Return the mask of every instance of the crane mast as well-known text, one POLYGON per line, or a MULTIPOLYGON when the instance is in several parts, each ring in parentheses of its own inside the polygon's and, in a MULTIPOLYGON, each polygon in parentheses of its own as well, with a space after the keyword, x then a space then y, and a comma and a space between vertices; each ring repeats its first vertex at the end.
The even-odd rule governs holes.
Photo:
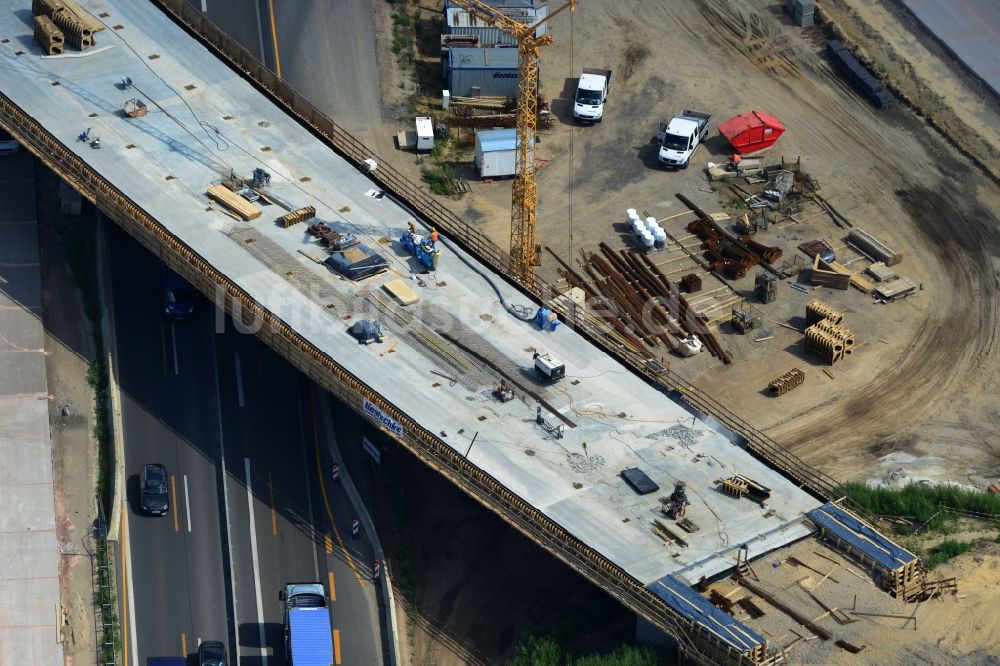
POLYGON ((531 25, 515 21, 495 8, 477 0, 452 0, 452 4, 464 8, 474 16, 479 16, 514 37, 518 48, 518 92, 516 110, 515 172, 512 190, 510 251, 510 270, 512 278, 530 288, 534 285, 534 267, 538 262, 535 240, 537 193, 533 150, 537 127, 539 59, 540 47, 553 42, 551 35, 536 36, 535 31, 543 23, 567 8, 574 12, 577 0, 569 0, 555 11, 531 25))

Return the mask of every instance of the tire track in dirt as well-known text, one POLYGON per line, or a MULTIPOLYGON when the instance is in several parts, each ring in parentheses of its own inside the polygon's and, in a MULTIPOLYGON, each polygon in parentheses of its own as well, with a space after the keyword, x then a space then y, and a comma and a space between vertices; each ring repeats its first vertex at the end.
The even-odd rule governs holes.
POLYGON ((990 267, 998 251, 997 229, 987 226, 996 219, 987 211, 967 201, 975 201, 974 196, 960 195, 955 181, 939 192, 919 187, 898 190, 894 193, 935 255, 939 274, 950 284, 936 304, 929 308, 927 320, 902 356, 891 369, 821 413, 788 420, 775 428, 778 437, 798 454, 819 463, 843 454, 845 444, 863 442, 868 455, 876 456, 936 439, 934 431, 916 433, 941 410, 949 410, 954 402, 965 399, 971 387, 967 380, 979 378, 985 388, 992 383, 988 374, 995 371, 998 313, 997 280, 990 267))

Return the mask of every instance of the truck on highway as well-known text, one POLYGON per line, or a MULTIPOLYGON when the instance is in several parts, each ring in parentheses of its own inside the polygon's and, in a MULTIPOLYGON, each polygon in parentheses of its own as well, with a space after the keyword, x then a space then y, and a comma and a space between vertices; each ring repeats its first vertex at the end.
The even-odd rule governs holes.
POLYGON ((284 628, 288 663, 294 666, 331 666, 334 661, 330 615, 324 588, 321 583, 288 583, 278 596, 284 603, 284 628))
POLYGON ((580 75, 574 101, 573 116, 576 120, 585 123, 601 122, 603 116, 604 106, 607 99, 612 74, 612 70, 584 67, 580 75))
POLYGON ((660 121, 656 137, 660 144, 658 155, 658 161, 668 168, 686 168, 691 158, 698 147, 704 140, 708 132, 713 116, 707 113, 685 109, 669 121, 660 121))

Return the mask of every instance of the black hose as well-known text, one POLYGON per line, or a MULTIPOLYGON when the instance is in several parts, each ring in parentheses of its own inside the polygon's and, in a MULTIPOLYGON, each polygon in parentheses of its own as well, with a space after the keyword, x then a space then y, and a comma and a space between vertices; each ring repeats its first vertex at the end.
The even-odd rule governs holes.
MULTIPOLYGON (((498 286, 491 276, 475 264, 470 261, 447 240, 439 237, 440 241, 447 247, 466 265, 478 274, 488 283, 498 296, 501 304, 508 313, 521 321, 530 322, 535 319, 535 310, 530 306, 508 303, 498 286)), ((394 196, 389 195, 395 203, 408 212, 425 228, 429 226, 422 219, 409 205, 394 196)))

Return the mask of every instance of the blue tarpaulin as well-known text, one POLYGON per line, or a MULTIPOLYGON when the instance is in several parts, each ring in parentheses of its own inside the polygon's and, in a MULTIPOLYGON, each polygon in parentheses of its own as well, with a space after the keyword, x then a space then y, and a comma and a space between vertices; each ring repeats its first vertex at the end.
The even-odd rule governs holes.
POLYGON ((763 637, 712 604, 686 583, 672 575, 668 575, 653 583, 649 588, 671 607, 687 619, 701 624, 727 644, 742 652, 748 652, 766 641, 763 637))
POLYGON ((882 567, 888 570, 893 571, 916 559, 915 555, 894 543, 864 523, 856 517, 835 504, 828 503, 809 512, 810 519, 830 534, 841 539, 869 557, 882 567))

